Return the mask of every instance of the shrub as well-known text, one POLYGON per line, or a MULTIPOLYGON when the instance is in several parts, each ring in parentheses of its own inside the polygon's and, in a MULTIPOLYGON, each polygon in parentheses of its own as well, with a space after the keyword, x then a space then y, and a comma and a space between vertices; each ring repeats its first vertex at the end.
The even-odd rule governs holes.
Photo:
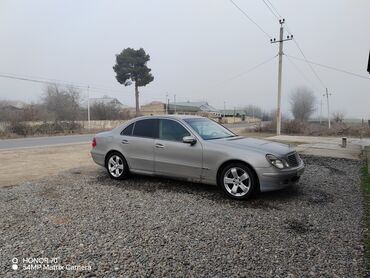
POLYGON ((50 123, 48 122, 44 122, 43 124, 37 125, 33 127, 33 133, 36 134, 48 134, 67 133, 73 133, 82 129, 81 125, 75 122, 54 122, 50 123))
POLYGON ((306 123, 296 120, 289 120, 282 122, 282 132, 288 134, 303 134, 306 128, 306 123))
POLYGON ((28 135, 30 132, 30 126, 24 123, 16 121, 11 121, 13 122, 10 122, 9 126, 6 127, 5 132, 7 133, 11 133, 19 135, 24 136, 28 135))
MULTIPOLYGON (((306 128, 306 124, 302 122, 295 120, 283 120, 282 123, 281 128, 281 132, 287 134, 299 134, 303 133, 306 128)), ((275 120, 263 125, 257 125, 255 128, 255 132, 271 133, 275 133, 276 131, 276 122, 275 120)))

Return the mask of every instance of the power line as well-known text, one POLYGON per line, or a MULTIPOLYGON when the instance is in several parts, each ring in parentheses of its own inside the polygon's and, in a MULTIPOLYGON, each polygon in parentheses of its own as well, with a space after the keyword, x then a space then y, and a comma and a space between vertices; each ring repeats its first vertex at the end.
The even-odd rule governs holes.
POLYGON ((275 56, 268 58, 270 59, 265 60, 262 62, 246 70, 223 81, 222 83, 228 82, 238 78, 251 72, 263 65, 269 62, 278 56, 279 55, 273 55, 275 56))
POLYGON ((229 0, 242 14, 256 26, 257 26, 258 29, 262 32, 270 39, 271 39, 271 36, 256 22, 241 8, 232 0, 229 0))
MULTIPOLYGON (((268 5, 265 1, 265 0, 261 0, 265 3, 266 6, 271 12, 274 16, 275 17, 280 16, 278 17, 283 18, 271 2, 272 1, 267 0, 270 5, 268 5)), ((307 63, 308 65, 315 76, 319 81, 324 88, 326 88, 326 86, 323 81, 319 76, 311 64, 307 63)), ((303 51, 298 42, 294 37, 293 40, 296 46, 305 60, 307 62, 307 58, 303 51)), ((286 28, 288 32, 291 36, 292 33, 286 24, 286 28)))
POLYGON ((32 78, 28 78, 24 77, 14 76, 2 74, 0 74, 0 75, 1 78, 5 78, 17 80, 32 82, 37 83, 49 85, 57 84, 64 85, 71 85, 78 88, 82 89, 86 89, 88 86, 89 85, 84 86, 78 85, 73 85, 70 83, 63 83, 51 81, 41 80, 36 79, 32 78))
POLYGON ((120 91, 113 89, 94 86, 90 86, 89 84, 80 83, 76 82, 66 81, 55 79, 51 79, 40 77, 35 77, 31 76, 23 75, 8 73, 0 73, 0 77, 5 78, 25 81, 43 84, 49 85, 56 84, 71 86, 82 89, 86 89, 89 86, 92 91, 103 93, 116 92, 120 92, 120 91))
POLYGON ((317 87, 313 85, 313 84, 307 77, 303 72, 293 61, 288 55, 284 54, 288 59, 288 61, 292 64, 295 69, 302 77, 305 81, 313 87, 317 87))
MULTIPOLYGON (((354 76, 360 78, 370 80, 370 78, 366 76, 365 76, 355 73, 342 69, 337 68, 332 66, 330 66, 315 62, 307 60, 306 62, 307 62, 310 64, 316 65, 322 67, 333 70, 339 72, 354 76)), ((304 61, 303 59, 289 55, 286 54, 286 56, 290 56, 289 57, 297 60, 304 61)))
POLYGON ((33 79, 22 77, 17 77, 8 75, 0 74, 0 77, 5 78, 13 79, 17 80, 28 81, 37 83, 48 84, 53 84, 53 82, 49 82, 40 80, 33 79))
MULTIPOLYGON (((278 11, 275 6, 274 6, 270 0, 266 0, 269 3, 269 6, 265 1, 265 0, 263 0, 262 0, 268 8, 271 11, 275 18, 277 18, 279 20, 284 18, 278 11)), ((287 24, 285 24, 287 32, 291 35, 292 35, 292 33, 289 28, 287 24)))
POLYGON ((16 77, 13 79, 20 79, 20 80, 36 82, 41 83, 51 83, 64 84, 68 84, 70 85, 75 84, 75 86, 81 86, 76 82, 62 81, 62 80, 47 78, 43 77, 26 75, 10 73, 6 73, 2 72, 0 75, 2 75, 2 77, 11 78, 16 77))
POLYGON ((308 61, 307 57, 306 56, 303 52, 303 51, 299 45, 296 39, 294 39, 292 40, 296 43, 295 44, 304 58, 304 59, 309 66, 312 71, 316 77, 320 82, 323 87, 323 88, 327 88, 327 87, 317 73, 312 66, 308 61))
MULTIPOLYGON (((24 75, 11 73, 3 73, 5 72, 1 73, 0 74, 8 76, 17 77, 34 80, 36 79, 40 82, 44 82, 48 84, 52 83, 52 84, 56 83, 59 84, 70 85, 72 86, 85 88, 85 87, 89 86, 95 89, 95 90, 112 91, 119 91, 114 89, 106 87, 103 87, 99 85, 95 86, 97 85, 91 86, 91 84, 87 84, 79 82, 61 80, 59 79, 55 79, 37 76, 24 75)), ((29 81, 31 80, 26 80, 29 81)))
POLYGON ((263 2, 269 10, 277 20, 281 19, 281 16, 279 19, 279 15, 277 15, 273 10, 267 3, 265 0, 262 0, 263 2))
POLYGON ((271 7, 276 13, 280 18, 281 20, 283 17, 281 15, 274 6, 269 0, 266 1, 270 4, 271 7))

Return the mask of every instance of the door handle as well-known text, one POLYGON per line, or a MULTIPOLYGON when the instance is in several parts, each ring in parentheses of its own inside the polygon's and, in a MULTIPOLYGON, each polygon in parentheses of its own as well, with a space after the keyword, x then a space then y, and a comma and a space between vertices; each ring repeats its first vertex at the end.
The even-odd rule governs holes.
POLYGON ((129 144, 129 141, 125 139, 123 141, 122 139, 122 144, 129 144))
POLYGON ((156 143, 155 146, 157 148, 164 148, 164 145, 160 143, 156 143))

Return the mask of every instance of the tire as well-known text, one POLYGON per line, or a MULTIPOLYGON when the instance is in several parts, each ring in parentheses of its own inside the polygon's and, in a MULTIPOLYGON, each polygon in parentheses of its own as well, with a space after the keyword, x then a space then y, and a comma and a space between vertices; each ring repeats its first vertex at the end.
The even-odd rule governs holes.
POLYGON ((121 153, 117 152, 113 152, 111 153, 110 153, 106 160, 106 168, 108 173, 111 178, 117 180, 121 180, 126 179, 129 175, 129 168, 127 163, 124 157, 121 153))
POLYGON ((232 163, 225 166, 222 170, 218 178, 218 182, 219 186, 223 189, 224 193, 230 198, 238 200, 242 200, 250 198, 253 194, 258 188, 258 181, 253 171, 249 167, 244 164, 240 163, 232 163))

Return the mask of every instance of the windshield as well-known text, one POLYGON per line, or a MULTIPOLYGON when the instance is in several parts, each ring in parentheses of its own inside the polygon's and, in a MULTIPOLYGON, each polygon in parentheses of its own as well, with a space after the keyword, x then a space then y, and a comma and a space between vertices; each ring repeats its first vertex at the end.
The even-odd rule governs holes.
POLYGON ((236 136, 236 135, 221 125, 213 121, 206 118, 195 118, 191 119, 185 119, 185 123, 186 121, 192 128, 195 132, 197 132, 202 139, 207 140, 218 139, 232 137, 236 136))

